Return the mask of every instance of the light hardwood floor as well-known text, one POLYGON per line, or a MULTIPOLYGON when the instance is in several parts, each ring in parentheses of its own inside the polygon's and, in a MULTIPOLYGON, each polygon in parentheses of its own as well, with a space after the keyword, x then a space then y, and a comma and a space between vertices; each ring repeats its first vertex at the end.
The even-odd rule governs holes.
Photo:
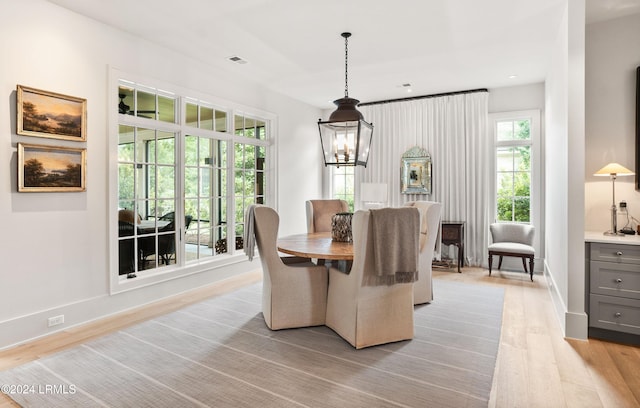
MULTIPOLYGON (((489 407, 542 407, 546 408, 567 407, 605 407, 609 408, 640 407, 640 348, 592 339, 585 341, 564 339, 548 291, 544 277, 535 274, 533 283, 525 273, 507 272, 494 272, 490 278, 487 271, 479 268, 464 268, 461 275, 454 270, 434 270, 434 279, 451 280, 504 287, 505 297, 501 340, 489 407)), ((11 349, 0 352, 0 370, 5 370, 79 344, 116 330, 180 308, 208 297, 222 294, 261 279, 261 271, 251 273, 103 320, 67 330, 11 349)), ((4 395, 0 395, 0 408, 18 406, 4 395)))

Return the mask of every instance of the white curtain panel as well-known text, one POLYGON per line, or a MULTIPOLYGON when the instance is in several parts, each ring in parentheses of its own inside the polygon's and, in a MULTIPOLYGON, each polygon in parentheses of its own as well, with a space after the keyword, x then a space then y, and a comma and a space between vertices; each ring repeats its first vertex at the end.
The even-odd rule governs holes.
POLYGON ((473 266, 486 265, 490 214, 493 156, 494 147, 488 131, 488 92, 473 92, 452 95, 370 105, 359 107, 366 120, 374 124, 374 130, 369 161, 366 168, 358 167, 357 180, 361 182, 388 183, 388 206, 397 207, 408 201, 419 200, 436 201, 442 203, 442 221, 465 221, 465 262, 473 266), (413 146, 418 146, 427 150, 432 158, 432 191, 431 195, 401 194, 401 155, 413 146))

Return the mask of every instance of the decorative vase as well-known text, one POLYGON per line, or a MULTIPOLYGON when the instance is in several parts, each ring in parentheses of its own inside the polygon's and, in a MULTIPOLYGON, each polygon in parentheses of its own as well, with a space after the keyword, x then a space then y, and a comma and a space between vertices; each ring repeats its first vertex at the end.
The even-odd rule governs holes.
POLYGON ((353 213, 339 213, 335 214, 332 218, 332 240, 340 242, 352 242, 352 221, 353 213))

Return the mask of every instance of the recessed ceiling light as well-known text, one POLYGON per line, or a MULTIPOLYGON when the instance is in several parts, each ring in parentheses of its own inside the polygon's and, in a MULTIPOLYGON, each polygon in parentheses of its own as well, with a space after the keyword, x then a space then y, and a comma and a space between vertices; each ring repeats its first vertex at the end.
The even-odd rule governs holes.
POLYGON ((517 75, 510 75, 509 74, 508 79, 513 79, 517 78, 517 75))
POLYGON ((404 89, 408 92, 412 92, 411 88, 411 84, 409 83, 403 83, 397 86, 404 89))
POLYGON ((249 61, 247 61, 242 58, 238 56, 232 56, 227 58, 229 59, 227 60, 240 64, 245 64, 249 61))

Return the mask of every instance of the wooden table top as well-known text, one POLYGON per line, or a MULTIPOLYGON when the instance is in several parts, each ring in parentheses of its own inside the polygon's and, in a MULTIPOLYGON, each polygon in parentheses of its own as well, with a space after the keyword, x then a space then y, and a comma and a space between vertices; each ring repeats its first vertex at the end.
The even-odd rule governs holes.
POLYGON ((321 232, 319 233, 308 233, 292 235, 279 238, 277 242, 277 249, 281 252, 292 255, 310 258, 333 260, 353 260, 353 243, 332 241, 331 232, 321 232))

